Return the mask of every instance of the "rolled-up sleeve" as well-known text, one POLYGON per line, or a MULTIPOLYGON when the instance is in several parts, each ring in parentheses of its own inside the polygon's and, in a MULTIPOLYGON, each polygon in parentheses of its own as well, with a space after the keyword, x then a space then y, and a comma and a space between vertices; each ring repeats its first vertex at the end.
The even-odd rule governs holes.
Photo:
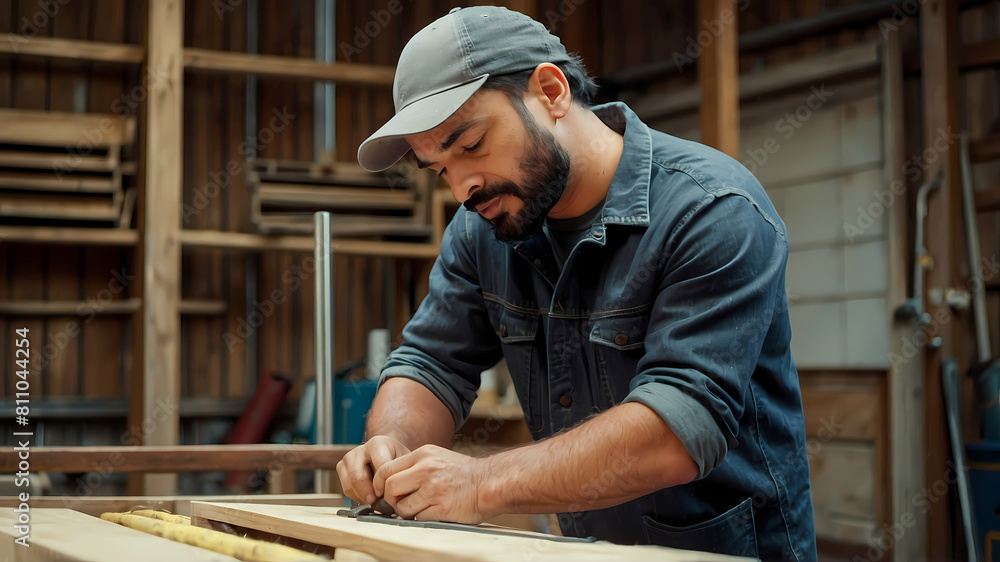
POLYGON ((668 254, 660 278, 645 341, 645 351, 624 402, 639 402, 656 411, 676 434, 698 466, 701 478, 720 465, 729 449, 737 444, 739 426, 750 381, 777 307, 786 306, 775 301, 782 297, 787 241, 778 227, 764 217, 749 200, 735 193, 711 198, 668 233, 664 249, 668 254))
POLYGON ((499 341, 489 322, 476 272, 475 264, 465 231, 464 213, 460 211, 458 217, 450 223, 443 236, 441 251, 430 273, 428 293, 403 331, 403 343, 390 354, 381 373, 379 385, 391 377, 404 377, 422 383, 451 411, 457 429, 467 420, 479 386, 481 372, 497 363, 502 355, 499 341))

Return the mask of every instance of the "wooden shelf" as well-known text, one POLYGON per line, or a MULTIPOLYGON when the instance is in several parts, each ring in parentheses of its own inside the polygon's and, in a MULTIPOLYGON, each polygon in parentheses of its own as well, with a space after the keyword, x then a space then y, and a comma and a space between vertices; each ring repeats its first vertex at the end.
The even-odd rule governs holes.
MULTIPOLYGON (((91 301, 46 301, 32 300, 0 301, 0 315, 13 316, 105 316, 134 314, 139 308, 142 302, 137 298, 111 300, 106 303, 91 301)), ((189 299, 180 301, 180 314, 194 316, 208 316, 225 314, 228 309, 228 303, 222 300, 206 299, 189 299)))
POLYGON ((252 55, 244 53, 184 48, 184 68, 193 72, 251 74, 275 77, 306 80, 327 80, 341 83, 392 87, 395 69, 391 67, 350 63, 330 64, 299 58, 264 55, 252 55))
MULTIPOLYGON (((31 410, 32 420, 68 420, 99 419, 106 420, 110 418, 123 419, 128 415, 128 400, 124 398, 45 397, 31 401, 31 410)), ((178 414, 180 418, 206 418, 213 417, 236 418, 244 412, 248 399, 244 398, 181 398, 179 402, 178 414)), ((285 399, 279 409, 277 415, 288 416, 296 415, 300 402, 295 399, 285 399)), ((13 400, 0 400, 0 419, 9 420, 14 418, 15 404, 13 400)))
POLYGON ((959 52, 959 59, 960 69, 964 71, 994 66, 1000 64, 1000 39, 991 39, 974 43, 961 45, 959 52))
MULTIPOLYGON (((184 69, 194 72, 224 74, 249 74, 303 80, 328 80, 340 83, 391 87, 395 71, 394 67, 351 63, 328 64, 303 58, 266 55, 252 55, 244 53, 188 48, 183 50, 184 69)), ((28 37, 9 33, 4 41, 0 41, 0 53, 23 56, 32 56, 133 65, 142 63, 146 55, 144 47, 136 45, 41 37, 28 37)))
MULTIPOLYGON (((282 251, 310 253, 314 251, 314 240, 313 236, 289 235, 266 235, 186 229, 181 231, 180 238, 184 249, 203 249, 257 251, 282 251)), ((356 240, 333 240, 331 244, 333 253, 344 255, 364 255, 378 257, 395 257, 433 259, 438 255, 438 247, 433 244, 356 240)))
POLYGON ((6 34, 5 40, 0 42, 0 53, 31 56, 101 62, 128 64, 139 64, 145 59, 145 50, 142 46, 118 43, 107 43, 83 40, 76 40, 42 37, 29 37, 13 34, 6 34))
POLYGON ((109 246, 134 247, 138 245, 138 232, 130 229, 97 228, 57 227, 0 226, 0 243, 26 243, 70 245, 109 246))

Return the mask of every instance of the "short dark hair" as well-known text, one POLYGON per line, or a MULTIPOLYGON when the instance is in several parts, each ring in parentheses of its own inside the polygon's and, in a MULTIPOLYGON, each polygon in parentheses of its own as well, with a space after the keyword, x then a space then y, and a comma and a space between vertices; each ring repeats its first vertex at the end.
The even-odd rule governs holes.
MULTIPOLYGON (((586 108, 591 106, 597 93, 598 87, 595 81, 588 73, 581 58, 576 54, 570 54, 570 61, 556 64, 566 77, 574 101, 586 108)), ((535 69, 511 74, 492 76, 482 85, 481 89, 502 91, 510 98, 521 98, 528 92, 527 81, 535 69)))

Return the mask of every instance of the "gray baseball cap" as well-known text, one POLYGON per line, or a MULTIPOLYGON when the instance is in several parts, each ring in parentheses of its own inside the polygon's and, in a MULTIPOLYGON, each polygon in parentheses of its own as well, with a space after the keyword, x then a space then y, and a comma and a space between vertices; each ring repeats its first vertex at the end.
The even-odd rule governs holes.
POLYGON ((402 137, 431 130, 445 121, 476 93, 489 77, 531 70, 543 62, 558 64, 569 61, 570 57, 558 37, 553 35, 540 23, 518 12, 499 7, 485 7, 455 8, 414 35, 403 49, 397 65, 393 88, 395 116, 359 146, 358 159, 361 166, 370 171, 381 171, 393 165, 410 150, 410 144, 402 137))

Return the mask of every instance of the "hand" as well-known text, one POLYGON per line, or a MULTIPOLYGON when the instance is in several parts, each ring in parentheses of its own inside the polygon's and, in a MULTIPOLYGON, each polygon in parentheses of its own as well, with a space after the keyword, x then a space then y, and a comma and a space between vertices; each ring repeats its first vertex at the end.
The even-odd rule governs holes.
POLYGON ((425 445, 410 453, 383 464, 377 469, 372 483, 375 495, 381 496, 392 505, 400 517, 425 521, 444 521, 477 524, 497 514, 488 512, 480 499, 479 493, 486 478, 484 471, 485 463, 481 460, 433 445, 425 445))
POLYGON ((375 436, 362 445, 348 452, 337 465, 337 472, 344 490, 345 495, 357 501, 370 504, 382 495, 375 492, 372 483, 373 475, 372 468, 377 471, 388 462, 410 453, 409 449, 397 440, 386 436, 375 436))

